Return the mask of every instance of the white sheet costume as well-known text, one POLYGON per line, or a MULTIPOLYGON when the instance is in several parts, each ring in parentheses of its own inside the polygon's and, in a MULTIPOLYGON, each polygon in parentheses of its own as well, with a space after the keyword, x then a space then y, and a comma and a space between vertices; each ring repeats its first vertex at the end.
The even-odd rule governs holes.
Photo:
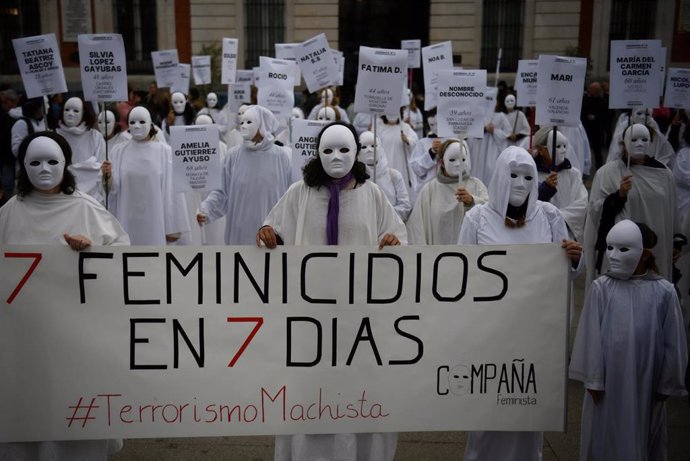
POLYGON ((416 190, 418 194, 424 185, 432 180, 436 177, 438 164, 435 155, 432 157, 430 152, 434 140, 438 140, 442 144, 447 138, 429 137, 419 139, 412 153, 409 164, 411 169, 416 177, 416 190))
POLYGON ((196 115, 209 115, 212 119, 214 123, 218 125, 220 137, 223 139, 228 128, 228 120, 224 111, 217 107, 218 101, 217 95, 213 92, 209 92, 207 95, 207 106, 201 109, 196 115))
POLYGON ((501 112, 494 112, 491 116, 491 122, 493 126, 493 133, 485 132, 483 138, 479 139, 473 138, 468 139, 468 144, 470 149, 471 163, 472 167, 471 176, 478 178, 479 180, 488 185, 493 173, 496 160, 501 152, 507 147, 508 143, 507 138, 511 132, 512 127, 509 123, 505 115, 501 112))
POLYGON ((520 110, 516 108, 516 99, 514 95, 510 94, 505 97, 504 104, 507 110, 505 114, 511 128, 509 132, 507 141, 508 145, 520 146, 526 149, 529 148, 529 139, 531 131, 530 125, 524 113, 520 110), (510 135, 516 135, 515 142, 510 139, 510 135))
POLYGON ((591 150, 587 134, 582 123, 583 122, 579 122, 578 126, 574 127, 568 126, 558 126, 558 130, 568 139, 568 144, 569 160, 574 168, 576 168, 582 173, 589 176, 591 171, 591 150))
POLYGON ((251 140, 258 131, 253 132, 242 145, 231 148, 224 161, 221 188, 210 193, 200 206, 201 213, 205 214, 209 223, 226 216, 225 243, 229 245, 254 245, 257 231, 261 226, 267 214, 285 192, 291 182, 290 158, 285 149, 274 144, 273 132, 277 129, 278 121, 271 112, 261 106, 251 106, 242 116, 240 129, 244 131, 249 119, 263 137, 257 144, 251 140))
POLYGON ((412 203, 416 198, 416 177, 409 165, 410 158, 417 142, 417 136, 412 128, 407 123, 401 122, 398 118, 398 123, 385 123, 379 118, 377 118, 377 134, 387 155, 388 165, 402 174, 405 184, 408 190, 408 194, 412 203), (409 141, 409 145, 405 144, 401 138, 401 131, 405 134, 409 141))
MULTIPOLYGON (((650 149, 650 155, 670 169, 674 169, 676 155, 675 151, 665 135, 661 133, 658 124, 653 118, 649 109, 637 109, 632 114, 632 124, 645 124, 652 134, 650 149)), ((623 136, 624 132, 630 123, 631 116, 623 112, 618 120, 610 143, 607 162, 620 159, 624 152, 624 144, 623 136)))

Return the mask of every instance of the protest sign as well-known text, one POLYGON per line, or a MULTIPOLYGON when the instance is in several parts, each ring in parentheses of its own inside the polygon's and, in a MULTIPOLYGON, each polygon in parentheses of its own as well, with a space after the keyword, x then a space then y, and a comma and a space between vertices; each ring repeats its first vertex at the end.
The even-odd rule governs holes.
POLYGON ((218 125, 170 126, 170 143, 173 158, 174 192, 186 192, 190 191, 199 192, 211 191, 221 188, 221 176, 222 172, 219 148, 219 136, 218 125))
POLYGON ((468 136, 478 138, 483 137, 484 129, 485 100, 487 79, 485 70, 439 70, 438 75, 438 109, 437 113, 438 135, 442 137, 463 137, 468 136))
POLYGON ((428 111, 436 107, 438 94, 437 75, 440 70, 449 70, 453 69, 452 47, 450 40, 438 44, 432 45, 422 48, 423 75, 425 91, 425 97, 424 110, 428 111))
POLYGON ((190 77, 190 73, 191 68, 190 64, 179 63, 178 66, 178 73, 176 78, 172 82, 170 89, 171 93, 178 92, 188 95, 189 93, 190 77))
POLYGON ((290 117, 294 103, 294 87, 297 83, 295 80, 295 68, 297 65, 294 61, 284 60, 262 56, 260 59, 260 78, 258 86, 257 100, 259 105, 263 106, 272 111, 277 117, 285 119, 290 117))
POLYGON ((28 97, 34 98, 59 93, 65 93, 67 89, 58 45, 54 33, 42 35, 15 39, 12 40, 24 88, 28 97))
POLYGON ((492 122, 493 116, 496 110, 496 101, 498 90, 496 87, 485 87, 484 108, 484 124, 486 125, 492 122))
POLYGON ((78 35, 78 42, 81 78, 83 91, 85 100, 98 102, 125 101, 129 99, 127 88, 126 56, 123 40, 121 34, 94 34, 92 35, 78 35))
POLYGON ((518 60, 518 68, 515 81, 515 89, 517 93, 517 105, 523 107, 534 107, 537 103, 536 99, 537 89, 537 80, 538 60, 518 60))
POLYGON ((382 115, 399 116, 400 106, 400 95, 405 84, 407 55, 406 50, 397 50, 374 48, 361 46, 359 54, 359 66, 355 98, 355 112, 382 115))
POLYGON ((228 85, 228 100, 229 104, 230 112, 235 113, 237 112, 240 106, 244 103, 251 103, 251 88, 250 84, 246 83, 237 83, 235 84, 228 85))
POLYGON ((294 52, 294 48, 300 43, 277 43, 274 45, 275 51, 275 56, 277 59, 290 60, 296 61, 294 52))
POLYGON ((580 118, 586 69, 586 58, 566 57, 547 55, 539 55, 538 76, 536 124, 542 125, 579 126, 580 118))
POLYGON ((211 56, 192 56, 191 59, 192 72, 194 79, 195 85, 201 85, 212 84, 211 56))
POLYGON ((610 51, 610 85, 609 108, 653 108, 658 106, 661 93, 661 71, 662 55, 661 42, 657 40, 612 40, 610 51))
POLYGON ((232 38, 223 38, 222 43, 221 77, 221 84, 230 84, 235 83, 237 66, 238 43, 238 39, 232 38))
POLYGON ((408 54, 408 58, 407 65, 408 69, 412 69, 421 67, 421 40, 401 40, 401 49, 407 50, 408 54))
POLYGON ((690 109, 690 69, 682 68, 669 68, 668 71, 664 101, 666 107, 678 109, 690 109))
POLYGON ((343 86, 344 77, 345 61, 344 53, 338 50, 333 50, 332 48, 331 52, 337 67, 337 78, 332 83, 332 85, 337 86, 343 86))
POLYGON ((330 85, 334 82, 338 80, 338 67, 332 57, 328 41, 324 33, 322 33, 310 39, 296 45, 293 49, 294 56, 300 68, 309 92, 314 93, 330 85))
POLYGON ((466 430, 557 431, 565 430, 569 277, 570 263, 559 243, 538 245, 386 247, 383 251, 374 246, 286 246, 272 251, 249 246, 197 247, 94 247, 78 253, 64 246, 3 246, 0 258, 0 323, 0 367, 8 372, 0 384, 0 442, 50 440, 206 436, 466 430))
POLYGON ((157 86, 161 88, 171 88, 174 83, 179 81, 180 75, 179 62, 177 49, 150 52, 152 59, 157 86))
POLYGON ((319 133, 329 122, 316 120, 294 119, 291 122, 291 137, 292 159, 291 163, 292 173, 292 182, 295 182, 303 178, 302 168, 313 158, 318 155, 316 140, 319 133))

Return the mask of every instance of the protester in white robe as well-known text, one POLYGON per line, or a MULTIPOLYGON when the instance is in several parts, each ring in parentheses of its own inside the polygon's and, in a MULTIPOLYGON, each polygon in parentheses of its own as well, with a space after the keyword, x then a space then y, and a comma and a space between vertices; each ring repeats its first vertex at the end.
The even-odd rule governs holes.
POLYGON ((108 154, 114 149, 114 147, 131 139, 131 135, 126 131, 122 131, 118 117, 115 113, 107 109, 105 112, 99 112, 98 119, 99 129, 105 140, 108 154))
MULTIPOLYGON (((129 238, 115 218, 93 198, 76 190, 74 178, 67 168, 71 159, 71 150, 69 145, 61 136, 51 132, 30 134, 18 148, 20 171, 18 181, 18 194, 12 197, 0 210, 0 245, 67 245, 78 251, 92 246, 129 245, 129 238)), ((121 449, 123 440, 85 440, 81 441, 56 441, 0 443, 0 460, 105 461, 109 455, 121 449)), ((11 369, 3 372, 11 374, 11 369)))
MULTIPOLYGON (((576 275, 582 267, 581 247, 577 242, 569 241, 564 219, 556 207, 548 203, 538 201, 537 170, 533 159, 527 151, 514 145, 504 150, 497 159, 492 179, 489 185, 489 201, 470 210, 464 217, 458 243, 480 245, 541 243, 561 243, 567 255, 577 267, 570 275, 576 275)), ((539 432, 509 432, 486 431, 469 433, 464 460, 469 461, 540 461, 542 454, 543 434, 539 432)))
POLYGON ((465 213, 473 207, 488 202, 488 191, 483 183, 476 178, 469 176, 470 166, 469 149, 465 141, 454 139, 448 139, 440 148, 437 158, 438 172, 434 179, 426 183, 419 194, 412 212, 407 222, 408 239, 411 244, 447 245, 456 244, 465 213))
POLYGON ((364 131, 368 131, 373 128, 372 125, 372 115, 365 113, 356 113, 353 120, 353 125, 358 135, 361 135, 364 131))
POLYGON ((316 120, 317 118, 318 111, 322 108, 326 106, 333 106, 338 112, 341 120, 348 123, 350 122, 349 116, 348 116, 346 111, 338 105, 338 102, 335 97, 332 89, 328 88, 323 90, 322 91, 320 97, 320 103, 314 106, 308 115, 307 119, 312 120, 316 120))
POLYGON ((206 107, 202 108, 196 115, 209 115, 212 119, 214 123, 218 126, 221 139, 223 139, 228 128, 228 121, 224 112, 217 107, 218 103, 218 95, 214 92, 208 92, 206 99, 206 107))
POLYGON ((615 161, 609 161, 596 172, 591 188, 585 228, 584 244, 587 263, 587 288, 596 277, 606 272, 607 264, 603 257, 605 248, 605 236, 615 223, 625 218, 647 224, 657 235, 659 243, 653 248, 660 274, 671 281, 672 273, 673 233, 680 229, 676 219, 676 194, 671 171, 651 156, 649 130, 643 124, 636 124, 626 130, 624 156, 615 161), (628 166, 628 155, 631 161, 628 166))
POLYGON ((558 130, 568 139, 568 144, 569 160, 574 168, 576 168, 584 175, 589 176, 591 172, 591 150, 587 134, 581 121, 575 126, 558 126, 558 130))
POLYGON ((401 122, 400 118, 391 119, 385 116, 376 119, 376 133, 381 142, 386 153, 389 166, 402 174, 406 185, 411 202, 414 203, 417 189, 416 182, 416 177, 409 164, 410 158, 418 140, 414 131, 407 123, 401 122))
POLYGON ((293 107, 290 120, 290 126, 285 128, 276 135, 276 142, 283 146, 288 147, 286 148, 291 149, 292 142, 290 138, 291 132, 292 121, 297 119, 304 120, 304 114, 301 108, 297 107, 293 107))
POLYGON ((380 139, 376 139, 376 148, 374 145, 374 135, 371 131, 366 131, 361 134, 359 139, 361 147, 359 158, 366 166, 371 181, 375 182, 384 192, 389 201, 403 221, 406 221, 412 208, 402 174, 400 172, 389 167, 386 155, 382 145, 380 139))
POLYGON ((520 110, 516 108, 516 99, 514 95, 509 94, 505 97, 504 104, 506 111, 505 115, 511 128, 508 136, 507 143, 509 145, 516 145, 525 148, 529 148, 529 138, 531 131, 530 125, 524 113, 520 110))
POLYGON ((73 158, 70 172, 75 176, 79 190, 92 196, 102 202, 103 199, 100 186, 102 176, 100 171, 102 163, 105 159, 105 142, 103 137, 96 128, 96 118, 90 104, 85 104, 80 97, 72 97, 67 100, 63 108, 62 115, 59 126, 55 131, 66 139, 71 146, 73 158))
POLYGON ((169 145, 152 140, 155 135, 148 109, 140 105, 131 110, 128 117, 129 129, 132 139, 119 145, 113 150, 109 161, 103 162, 103 174, 109 178, 109 206, 111 211, 118 219, 129 235, 133 245, 164 245, 168 242, 173 243, 191 231, 187 220, 185 199, 183 193, 175 193, 173 187, 172 154, 169 145))
POLYGON ((192 106, 187 100, 186 96, 180 92, 174 92, 171 97, 171 109, 166 119, 162 120, 161 128, 168 144, 170 140, 170 126, 186 126, 193 125, 195 114, 194 108, 192 106))
POLYGON ((588 202, 588 192, 582 181, 582 173, 576 168, 572 166, 569 160, 569 150, 570 146, 567 139, 560 131, 556 131, 556 144, 554 152, 553 139, 554 127, 543 127, 534 135, 534 141, 537 148, 535 160, 539 174, 539 200, 549 202, 556 206, 564 217, 570 238, 577 241, 582 242, 584 237, 584 226, 588 202))
POLYGON ((412 153, 409 163, 410 167, 416 178, 416 191, 418 195, 424 186, 436 177, 438 167, 437 156, 438 151, 447 138, 439 138, 432 134, 432 137, 426 137, 418 140, 412 153))
POLYGON ((472 167, 471 176, 476 177, 485 184, 488 184, 492 177, 496 160, 500 154, 508 146, 508 138, 512 128, 503 112, 494 112, 491 116, 490 122, 484 127, 484 137, 479 139, 473 138, 468 138, 468 144, 470 149, 471 163, 472 167))
POLYGON ((651 134, 651 138, 649 150, 649 155, 669 168, 673 170, 675 163, 675 151, 670 143, 661 132, 657 123, 652 116, 650 109, 636 109, 631 114, 623 113, 618 120, 610 144, 607 158, 607 162, 613 162, 621 158, 624 153, 624 143, 623 134, 628 127, 633 124, 643 124, 648 128, 651 134))
POLYGON ((236 118, 237 120, 234 127, 228 131, 225 138, 225 142, 229 151, 232 147, 243 145, 244 140, 239 130, 240 123, 239 120, 246 110, 252 106, 248 104, 242 104, 238 109, 236 118))
POLYGON ((252 245, 255 241, 256 231, 262 224, 265 217, 288 188, 291 183, 291 175, 290 156, 285 149, 275 144, 273 134, 278 128, 279 122, 269 110, 260 106, 250 106, 241 117, 240 131, 244 139, 244 143, 229 150, 224 163, 221 188, 210 193, 201 205, 197 220, 202 225, 226 216, 225 243, 229 245, 252 245))
POLYGON ((656 242, 655 234, 645 225, 640 226, 628 220, 621 220, 608 232, 606 253, 609 260, 609 272, 595 280, 590 288, 577 330, 569 371, 570 378, 583 382, 585 389, 581 425, 580 460, 613 461, 648 460, 666 460, 666 412, 664 402, 668 396, 681 396, 686 394, 684 379, 687 362, 687 342, 678 300, 673 285, 658 275, 654 269, 654 259, 651 249, 656 242))
MULTIPOLYGON (((351 125, 336 121, 322 130, 317 139, 319 155, 307 164, 304 170, 304 179, 293 184, 267 216, 263 226, 256 235, 257 245, 275 248, 277 243, 289 245, 377 245, 381 248, 388 245, 407 244, 406 233, 404 225, 380 188, 366 178, 366 167, 356 160, 359 146, 355 130, 351 125)), ((394 459, 397 440, 397 433, 367 433, 351 434, 333 434, 276 436, 274 460, 279 461, 306 461, 329 460, 350 461, 390 461, 394 459)))
POLYGON ((410 125, 419 139, 423 138, 424 121, 422 111, 417 107, 414 95, 408 88, 406 92, 408 99, 408 104, 403 109, 403 114, 402 114, 404 122, 410 125))

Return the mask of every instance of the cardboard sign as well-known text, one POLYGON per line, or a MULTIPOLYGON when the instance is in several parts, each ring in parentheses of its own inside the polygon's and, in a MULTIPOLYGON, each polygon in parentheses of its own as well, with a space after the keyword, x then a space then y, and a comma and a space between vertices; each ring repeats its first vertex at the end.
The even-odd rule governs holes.
POLYGON ((96 34, 92 35, 79 35, 78 41, 81 76, 84 100, 97 102, 128 101, 126 60, 124 44, 121 34, 96 34))
POLYGON ((203 192, 221 189, 221 176, 222 172, 219 147, 219 133, 217 125, 170 126, 170 144, 173 158, 174 192, 203 192))
POLYGON ((237 113, 238 109, 242 104, 251 102, 251 85, 247 83, 235 83, 237 84, 228 85, 228 101, 231 113, 237 113))
POLYGON ((437 113, 438 135, 442 137, 464 137, 468 136, 482 139, 484 131, 484 121, 487 74, 485 69, 480 70, 442 70, 438 72, 438 109, 437 113))
POLYGON ((658 106, 660 100, 662 80, 660 64, 664 62, 665 58, 662 54, 661 40, 613 40, 611 44, 610 73, 610 85, 609 108, 653 108, 658 106))
POLYGON ((193 74, 195 85, 199 85, 212 84, 211 56, 192 56, 191 59, 192 72, 193 74))
POLYGON ((285 120, 291 116, 292 109, 294 106, 294 87, 296 83, 295 67, 298 65, 293 61, 287 60, 283 60, 262 56, 260 59, 260 80, 258 86, 257 100, 258 104, 270 110, 280 119, 285 120))
POLYGON ((690 110, 690 69, 682 68, 669 68, 668 71, 664 101, 664 105, 670 108, 690 110))
POLYGON ((14 39, 12 40, 24 88, 28 97, 33 98, 66 92, 67 88, 62 65, 59 48, 54 34, 50 34, 14 39))
POLYGON ((172 83, 170 89, 171 93, 178 92, 188 95, 189 93, 190 78, 191 68, 190 64, 179 63, 178 66, 178 73, 176 79, 172 83))
POLYGON ((295 47, 300 43, 276 43, 274 46, 275 50, 275 54, 277 59, 290 60, 296 61, 294 51, 295 47))
POLYGON ((236 83, 254 85, 254 78, 255 74, 253 70, 236 70, 236 83))
POLYGON ((515 80, 515 89, 517 93, 517 105, 521 107, 534 107, 537 103, 537 90, 538 60, 519 60, 517 72, 515 80))
POLYGON ((333 82, 338 80, 338 68, 332 57, 326 34, 322 33, 293 47, 294 56, 299 66, 308 89, 312 93, 316 92, 326 87, 330 86, 333 82))
POLYGON ((221 84, 231 84, 235 83, 237 67, 238 45, 238 39, 232 38, 223 38, 222 45, 221 76, 221 84))
POLYGON ((356 113, 366 113, 380 115, 389 115, 398 117, 400 112, 400 95, 405 84, 406 74, 407 52, 403 50, 372 48, 361 46, 359 56, 359 66, 355 98, 355 105, 354 109, 356 113))
POLYGON ((407 50, 408 54, 408 58, 407 65, 408 69, 421 68, 421 40, 401 40, 401 49, 407 50))
POLYGON ((177 49, 150 52, 152 59, 157 86, 161 88, 171 88, 174 83, 179 80, 180 76, 179 62, 177 49))
POLYGON ((536 124, 541 125, 578 126, 580 122, 580 117, 586 68, 586 58, 564 57, 548 55, 539 55, 538 76, 536 124))
POLYGON ((0 313, 0 368, 11 371, 0 383, 0 442, 88 439, 464 430, 559 431, 565 430, 569 273, 570 265, 560 244, 491 246, 404 246, 379 249, 375 246, 285 246, 271 251, 251 246, 193 247, 94 247, 78 253, 65 246, 4 246, 0 257, 0 313))
POLYGON ((425 97, 424 110, 428 111, 436 107, 437 103, 438 87, 438 72, 442 70, 453 70, 452 46, 450 41, 440 43, 422 48, 423 75, 425 91, 425 97))
POLYGON ((292 173, 292 183, 303 179, 303 174, 302 169, 311 159, 318 155, 317 146, 316 142, 318 134, 329 122, 316 120, 293 119, 291 122, 291 137, 292 159, 291 163, 292 173))

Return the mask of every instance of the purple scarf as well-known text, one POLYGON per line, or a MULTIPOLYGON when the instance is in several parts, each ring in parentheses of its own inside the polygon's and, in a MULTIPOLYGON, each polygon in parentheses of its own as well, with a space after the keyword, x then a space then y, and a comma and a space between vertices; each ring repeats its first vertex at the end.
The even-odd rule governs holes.
POLYGON ((347 175, 339 179, 334 179, 326 184, 330 192, 330 197, 328 205, 327 220, 326 228, 327 240, 327 245, 338 245, 339 199, 340 190, 345 188, 353 177, 352 171, 347 174, 347 175))

